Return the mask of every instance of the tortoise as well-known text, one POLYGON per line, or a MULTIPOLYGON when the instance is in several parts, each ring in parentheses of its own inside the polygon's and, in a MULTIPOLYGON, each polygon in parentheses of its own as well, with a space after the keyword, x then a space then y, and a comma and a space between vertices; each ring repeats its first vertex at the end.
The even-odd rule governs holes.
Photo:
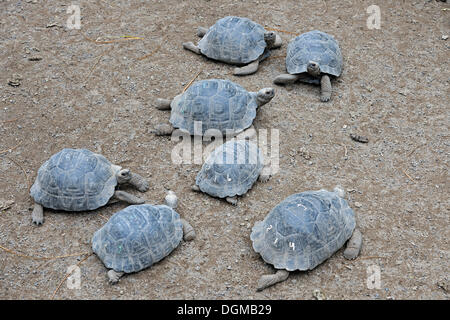
POLYGON ((341 75, 343 64, 343 60, 340 48, 338 43, 332 35, 316 30, 299 35, 289 43, 287 50, 286 63, 287 74, 278 75, 274 80, 274 84, 284 84, 293 83, 298 80, 309 83, 321 85, 321 92, 320 101, 325 102, 330 100, 332 91, 330 77, 337 77, 341 75))
POLYGON ((187 132, 191 135, 205 135, 205 132, 210 129, 219 130, 221 134, 236 134, 251 126, 256 114, 256 109, 261 106, 269 102, 275 96, 275 90, 272 88, 264 88, 256 92, 249 92, 240 85, 228 80, 214 79, 196 81, 183 93, 176 96, 173 100, 157 99, 157 109, 162 110, 171 110, 170 124, 160 124, 155 127, 154 133, 157 135, 169 135, 173 132, 174 128, 179 128, 187 132))
POLYGON ((261 255, 264 261, 272 265, 278 270, 275 274, 262 276, 259 280, 257 290, 262 290, 276 283, 286 280, 290 271, 299 270, 312 270, 331 256, 348 241, 344 254, 345 259, 355 259, 359 254, 362 244, 362 234, 356 227, 355 216, 344 197, 345 193, 338 185, 332 193, 326 190, 308 191, 291 195, 271 210, 264 220, 255 223, 250 237, 255 251, 261 255))
POLYGON ((124 191, 114 190, 118 184, 129 184, 143 192, 147 191, 149 187, 148 182, 141 176, 110 162, 103 156, 86 149, 77 149, 65 148, 49 158, 40 168, 34 183, 31 188, 30 193, 34 200, 34 208, 32 214, 33 224, 40 225, 44 222, 44 207, 56 210, 71 211, 87 211, 94 210, 108 203, 111 198, 124 201, 131 204, 137 204, 144 203, 144 200, 124 191))
POLYGON ((234 69, 234 74, 239 76, 252 74, 258 71, 259 62, 270 56, 270 49, 280 48, 282 44, 282 38, 273 31, 267 31, 259 24, 247 18, 232 16, 228 16, 218 20, 210 29, 199 27, 197 31, 197 35, 203 38, 199 41, 197 46, 190 42, 183 43, 184 48, 198 54, 202 54, 209 58, 231 64, 241 66, 234 69))
POLYGON ((216 148, 207 158, 196 178, 196 184, 191 188, 195 191, 202 191, 214 197, 225 198, 227 202, 237 206, 237 197, 246 193, 258 179, 262 182, 267 182, 270 177, 270 169, 264 166, 264 158, 259 148, 253 142, 246 140, 239 140, 233 139, 216 148))
POLYGON ((147 268, 161 260, 172 252, 180 243, 182 238, 186 241, 194 240, 195 232, 191 225, 185 220, 172 208, 166 205, 141 204, 129 206, 113 215, 104 226, 95 232, 92 241, 92 248, 94 252, 108 269, 107 275, 111 284, 116 284, 124 274, 137 272, 147 268))

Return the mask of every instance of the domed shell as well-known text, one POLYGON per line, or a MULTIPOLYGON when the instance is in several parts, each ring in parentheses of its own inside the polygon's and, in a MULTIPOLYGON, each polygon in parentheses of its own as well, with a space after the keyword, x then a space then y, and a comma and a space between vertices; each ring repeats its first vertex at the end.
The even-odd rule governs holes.
POLYGON ((245 194, 252 186, 258 178, 264 165, 264 162, 262 154, 258 147, 253 143, 245 140, 232 140, 215 149, 208 157, 197 176, 196 183, 200 189, 202 191, 216 197, 222 198, 245 194))
POLYGON ((337 193, 321 190, 304 192, 292 195, 273 208, 263 221, 257 222, 253 228, 250 237, 253 243, 254 250, 259 253, 266 262, 271 264, 278 269, 285 269, 289 271, 312 269, 327 259, 335 252, 342 247, 351 236, 355 227, 355 219, 353 210, 349 207, 347 201, 339 197, 337 193))
POLYGON ((211 79, 209 80, 204 80, 193 83, 184 93, 175 97, 171 104, 171 113, 170 122, 174 127, 186 130, 192 135, 202 135, 209 129, 218 129, 222 134, 233 133, 237 133, 251 126, 253 121, 256 116, 257 102, 256 98, 257 94, 253 92, 249 92, 239 85, 227 80, 211 79), (198 129, 194 130, 196 121, 198 124, 198 129))
POLYGON ((107 268, 120 272, 132 273, 144 269, 161 260, 168 255, 179 245, 183 235, 182 226, 179 214, 170 207, 163 205, 156 205, 145 204, 141 205, 132 205, 114 214, 104 226, 95 232, 92 241, 92 248, 95 253, 102 261, 107 268))
POLYGON ((307 65, 311 60, 316 62, 320 65, 321 72, 335 76, 339 76, 342 72, 343 58, 338 43, 332 35, 316 30, 299 35, 288 44, 286 60, 286 67, 289 74, 298 74, 307 72, 307 65))
POLYGON ((219 20, 213 25, 199 42, 198 46, 203 54, 210 58, 232 64, 246 64, 256 60, 263 54, 267 46, 264 39, 265 29, 260 25, 247 18, 229 16, 219 20))
POLYGON ((111 164, 104 156, 97 154, 85 149, 64 149, 54 155, 42 165, 38 171, 38 175, 30 191, 30 193, 36 202, 47 208, 58 210, 73 211, 80 211, 93 210, 105 205, 114 194, 117 183, 116 174, 121 168, 111 164))

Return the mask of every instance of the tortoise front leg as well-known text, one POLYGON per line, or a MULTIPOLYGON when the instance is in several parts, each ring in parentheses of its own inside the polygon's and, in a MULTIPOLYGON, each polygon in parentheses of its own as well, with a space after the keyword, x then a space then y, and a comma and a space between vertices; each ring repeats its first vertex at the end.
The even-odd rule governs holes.
POLYGON ((259 60, 256 60, 245 66, 237 68, 234 69, 233 74, 237 76, 249 75, 254 73, 257 72, 259 65, 259 60))
POLYGON ((261 171, 260 176, 259 174, 258 180, 263 183, 267 182, 270 179, 271 175, 271 170, 270 165, 265 165, 261 171))
POLYGON ((260 278, 258 282, 257 291, 261 291, 268 287, 273 285, 279 282, 285 281, 289 276, 289 272, 286 270, 278 270, 275 274, 269 275, 264 275, 260 278))
POLYGON ((332 89, 330 77, 327 75, 323 75, 321 78, 321 94, 320 99, 322 102, 326 102, 330 100, 331 99, 332 89))
POLYGON ((135 196, 127 192, 117 190, 116 192, 115 190, 114 196, 115 198, 133 205, 141 204, 145 203, 145 200, 141 198, 135 196))
POLYGON ((183 48, 191 51, 195 53, 200 55, 201 53, 201 52, 200 48, 191 42, 187 42, 183 43, 183 48))
POLYGON ((208 28, 200 27, 198 27, 197 30, 197 35, 198 37, 202 37, 208 32, 208 28))
POLYGON ((34 207, 32 213, 32 223, 36 225, 42 225, 44 221, 43 206, 35 202, 34 205, 34 207))
POLYGON ((362 235, 358 228, 353 231, 352 237, 348 240, 348 242, 346 248, 344 252, 344 257, 349 260, 353 260, 354 259, 359 255, 362 245, 362 235))
POLYGON ((122 272, 118 272, 111 269, 112 270, 109 270, 107 274, 109 281, 111 284, 115 284, 119 282, 120 278, 126 273, 122 272))

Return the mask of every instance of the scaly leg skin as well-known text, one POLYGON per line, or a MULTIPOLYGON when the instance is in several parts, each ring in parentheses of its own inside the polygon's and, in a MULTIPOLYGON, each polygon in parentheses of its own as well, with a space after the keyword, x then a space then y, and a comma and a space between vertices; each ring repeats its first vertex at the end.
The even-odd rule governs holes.
POLYGON ((276 77, 273 82, 276 84, 291 84, 296 82, 300 77, 299 75, 285 74, 283 74, 276 77))
POLYGON ((233 74, 237 76, 241 76, 253 74, 253 73, 257 72, 259 65, 259 60, 256 60, 245 66, 237 68, 234 69, 233 74))
POLYGON ((195 53, 200 55, 201 53, 201 52, 200 48, 195 45, 191 42, 186 42, 184 43, 183 44, 183 48, 191 51, 195 53))
POLYGON ((320 99, 322 102, 326 102, 330 100, 332 91, 331 83, 330 79, 328 75, 323 75, 321 78, 321 94, 320 99))
POLYGON ((145 200, 135 196, 127 192, 118 190, 114 192, 114 197, 120 200, 128 203, 133 205, 137 204, 141 204, 145 203, 145 200))
POLYGON ((192 190, 196 192, 200 192, 201 191, 199 187, 197 185, 193 185, 191 188, 192 190))
POLYGON ((171 110, 171 100, 158 98, 157 100, 156 98, 156 108, 159 110, 171 110))
POLYGON ((35 202, 34 205, 34 207, 32 213, 32 223, 36 225, 42 225, 44 221, 43 208, 43 206, 35 202))
POLYGON ((197 30, 197 35, 198 37, 202 37, 208 32, 208 28, 200 27, 198 27, 197 30))
POLYGON ((275 42, 271 48, 272 49, 276 49, 281 47, 282 45, 282 39, 277 33, 275 42))
POLYGON ((153 133, 158 136, 171 135, 174 130, 173 126, 171 124, 163 123, 164 124, 160 124, 156 125, 154 131, 153 129, 153 133))
POLYGON ((195 232, 193 228, 185 219, 181 219, 181 220, 183 227, 183 239, 186 241, 190 241, 194 239, 196 235, 195 232))
POLYGON ((344 252, 344 257, 349 260, 353 260, 354 259, 359 255, 362 245, 362 235, 358 228, 353 231, 352 237, 348 240, 348 242, 346 248, 344 252))
POLYGON ((259 181, 263 183, 267 182, 270 179, 271 175, 271 171, 269 166, 264 166, 258 178, 259 181))
POLYGON ((238 201, 236 196, 232 197, 228 197, 227 196, 226 201, 229 203, 235 206, 236 206, 238 201))
POLYGON ((111 284, 115 284, 119 282, 120 278, 124 275, 124 272, 117 272, 113 270, 109 270, 107 274, 109 281, 111 284))
POLYGON ((133 186, 138 190, 141 192, 145 192, 148 191, 149 187, 149 183, 143 177, 138 174, 134 173, 131 173, 131 178, 129 182, 128 183, 133 186))
POLYGON ((286 270, 278 270, 275 274, 269 275, 264 275, 260 278, 258 282, 257 291, 261 291, 268 287, 273 285, 279 282, 285 281, 288 277, 290 273, 286 270))

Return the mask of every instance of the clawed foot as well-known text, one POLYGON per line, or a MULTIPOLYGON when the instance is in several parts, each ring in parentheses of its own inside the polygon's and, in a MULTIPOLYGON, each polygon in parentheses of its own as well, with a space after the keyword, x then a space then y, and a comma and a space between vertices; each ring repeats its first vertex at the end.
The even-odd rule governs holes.
POLYGON ((44 221, 43 208, 40 204, 35 203, 34 208, 32 214, 32 222, 33 224, 38 226, 43 224, 44 221))
POLYGON ((237 205, 238 201, 237 202, 237 197, 228 197, 227 196, 226 201, 229 203, 235 206, 237 205))
POLYGON ((289 276, 289 272, 285 270, 278 270, 275 274, 269 275, 264 275, 259 279, 257 287, 257 291, 261 291, 268 287, 273 285, 279 282, 285 281, 288 277, 289 276))
POLYGON ((113 270, 109 270, 107 274, 110 284, 114 284, 118 283, 120 279, 123 275, 125 273, 121 272, 117 272, 113 270))
POLYGON ((320 100, 322 102, 326 102, 330 101, 331 97, 330 95, 321 95, 320 100))

